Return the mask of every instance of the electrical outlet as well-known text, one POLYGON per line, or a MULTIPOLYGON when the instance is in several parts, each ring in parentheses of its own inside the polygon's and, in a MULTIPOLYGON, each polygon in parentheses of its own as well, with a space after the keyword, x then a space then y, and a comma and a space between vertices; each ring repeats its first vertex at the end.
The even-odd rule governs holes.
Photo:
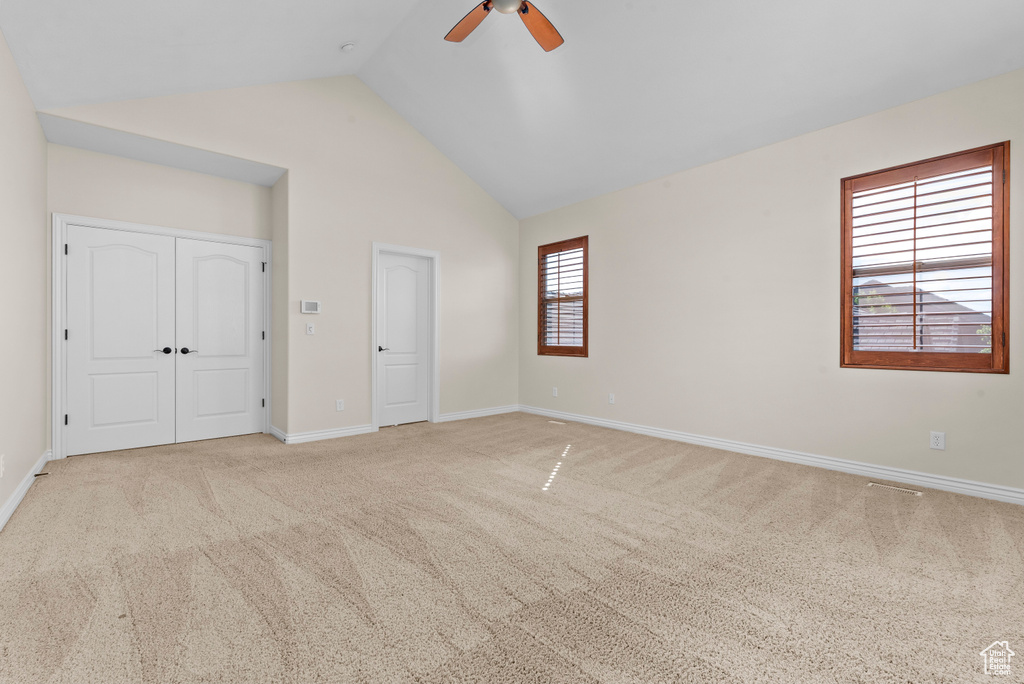
POLYGON ((315 324, 311 323, 307 323, 306 326, 306 334, 309 335, 314 335, 315 333, 315 324))
POLYGON ((558 395, 558 389, 557 387, 553 387, 552 390, 552 395, 553 397, 557 397, 558 395))
POLYGON ((336 400, 336 411, 343 411, 345 407, 344 404, 344 400, 336 400))
POLYGON ((613 393, 609 393, 608 398, 608 403, 611 404, 615 404, 615 394, 613 393))
POLYGON ((945 433, 933 431, 930 434, 930 441, 929 445, 931 449, 938 450, 945 450, 945 433))

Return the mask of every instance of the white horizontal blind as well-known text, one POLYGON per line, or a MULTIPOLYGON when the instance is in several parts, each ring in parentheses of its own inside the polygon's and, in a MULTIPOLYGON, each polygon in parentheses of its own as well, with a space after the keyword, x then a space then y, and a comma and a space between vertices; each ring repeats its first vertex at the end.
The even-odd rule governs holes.
POLYGON ((584 347, 585 283, 585 258, 583 245, 575 246, 576 240, 567 243, 568 249, 541 254, 539 267, 540 297, 540 342, 542 347, 567 347, 580 348, 584 347))
POLYGON ((854 350, 945 353, 992 353, 993 274, 993 166, 987 165, 857 192, 852 194, 852 268, 853 346, 854 350))

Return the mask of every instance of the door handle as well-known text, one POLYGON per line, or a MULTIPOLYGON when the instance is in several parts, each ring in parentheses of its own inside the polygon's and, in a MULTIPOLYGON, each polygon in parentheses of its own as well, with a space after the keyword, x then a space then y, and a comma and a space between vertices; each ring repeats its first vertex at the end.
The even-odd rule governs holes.
POLYGON ((164 347, 163 349, 152 350, 155 352, 160 352, 164 354, 170 354, 173 352, 172 348, 168 347, 164 347))
POLYGON ((192 353, 198 353, 198 350, 194 349, 190 349, 186 347, 182 347, 180 351, 181 351, 182 354, 186 355, 192 353))
POLYGON ((385 348, 380 346, 378 346, 378 351, 380 352, 385 351, 389 351, 389 348, 385 348))

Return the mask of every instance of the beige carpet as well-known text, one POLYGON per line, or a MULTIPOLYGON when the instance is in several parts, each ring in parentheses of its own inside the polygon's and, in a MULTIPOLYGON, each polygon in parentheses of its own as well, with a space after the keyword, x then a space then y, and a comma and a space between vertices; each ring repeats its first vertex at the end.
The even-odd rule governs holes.
POLYGON ((1024 681, 1024 508, 930 490, 921 498, 866 487, 863 478, 575 424, 557 425, 537 416, 516 414, 436 425, 420 424, 326 442, 286 446, 265 435, 81 457, 50 463, 0 536, 0 681, 21 684, 37 682, 488 682, 656 683, 667 682, 987 682, 979 652, 998 638, 1021 654, 1011 681, 1024 681))

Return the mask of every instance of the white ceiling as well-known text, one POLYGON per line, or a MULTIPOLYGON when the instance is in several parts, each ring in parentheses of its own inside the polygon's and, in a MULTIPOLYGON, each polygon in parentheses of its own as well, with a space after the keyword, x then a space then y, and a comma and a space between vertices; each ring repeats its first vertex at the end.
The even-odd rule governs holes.
POLYGON ((0 24, 37 109, 41 109, 355 73, 415 4, 417 0, 125 0, 0 0, 0 24), (358 48, 347 54, 340 50, 341 44, 355 41, 358 48))
POLYGON ((349 73, 356 74, 517 217, 525 217, 1019 68, 1024 67, 1024 4, 1018 0, 779 0, 651 1, 629 0, 533 0, 567 40, 562 47, 544 54, 515 16, 493 14, 462 44, 445 43, 441 38, 473 5, 473 0, 180 0, 170 3, 129 0, 0 0, 0 23, 38 108, 42 108, 349 73), (358 42, 352 54, 339 52, 341 42, 358 42))

